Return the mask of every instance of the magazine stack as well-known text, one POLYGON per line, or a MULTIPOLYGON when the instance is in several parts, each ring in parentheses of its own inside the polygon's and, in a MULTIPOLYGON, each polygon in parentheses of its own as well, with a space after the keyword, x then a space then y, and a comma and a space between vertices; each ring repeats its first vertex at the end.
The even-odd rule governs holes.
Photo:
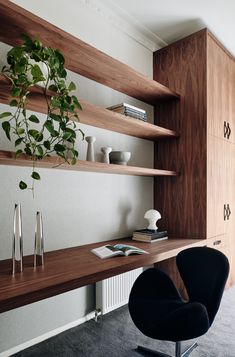
POLYGON ((113 111, 114 111, 123 115, 124 115, 147 122, 147 116, 146 111, 137 107, 130 105, 126 103, 122 103, 117 105, 106 108, 113 111))
POLYGON ((142 230, 137 230, 133 232, 133 236, 132 239, 137 241, 153 243, 154 242, 163 240, 168 239, 168 235, 167 231, 162 231, 146 229, 140 229, 142 230))

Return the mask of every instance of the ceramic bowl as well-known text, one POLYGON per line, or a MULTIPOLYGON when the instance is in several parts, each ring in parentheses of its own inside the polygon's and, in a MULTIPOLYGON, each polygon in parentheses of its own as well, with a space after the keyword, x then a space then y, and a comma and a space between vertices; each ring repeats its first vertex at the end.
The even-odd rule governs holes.
POLYGON ((114 151, 109 154, 110 159, 110 163, 114 164, 123 165, 127 165, 127 163, 130 159, 131 155, 131 152, 119 151, 114 151))

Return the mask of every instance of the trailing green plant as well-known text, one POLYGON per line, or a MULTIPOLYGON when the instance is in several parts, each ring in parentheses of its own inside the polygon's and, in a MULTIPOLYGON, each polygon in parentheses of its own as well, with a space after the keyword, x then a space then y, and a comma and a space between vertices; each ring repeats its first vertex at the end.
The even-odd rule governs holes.
POLYGON ((11 95, 12 97, 9 105, 15 109, 11 111, 4 112, 0 114, 0 119, 3 119, 2 126, 7 138, 11 141, 13 136, 16 149, 16 158, 25 153, 33 160, 33 166, 31 176, 32 180, 32 187, 29 187, 24 181, 20 181, 19 186, 22 190, 29 188, 34 190, 34 186, 35 180, 40 180, 40 175, 35 169, 35 163, 39 160, 54 153, 68 163, 75 165, 78 157, 78 152, 75 147, 78 130, 84 140, 84 135, 81 129, 77 128, 75 122, 69 119, 79 120, 77 111, 82 109, 80 104, 76 96, 70 93, 76 89, 76 85, 71 81, 67 86, 66 81, 67 72, 64 67, 65 60, 60 50, 44 46, 39 40, 33 40, 27 36, 23 35, 23 44, 13 48, 7 53, 7 61, 8 65, 2 68, 2 72, 12 83, 11 95), (43 87, 41 90, 44 95, 47 113, 42 123, 36 114, 30 114, 27 109, 28 98, 33 87, 43 82, 43 87), (51 97, 48 91, 53 92, 51 97), (70 158, 68 161, 68 149, 70 158), (42 65, 45 70, 42 70, 42 65))

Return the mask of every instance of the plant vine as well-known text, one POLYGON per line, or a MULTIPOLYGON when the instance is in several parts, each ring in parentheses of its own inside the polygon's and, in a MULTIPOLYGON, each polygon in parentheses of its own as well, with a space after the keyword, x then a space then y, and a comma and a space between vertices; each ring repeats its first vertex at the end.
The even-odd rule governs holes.
POLYGON ((20 180, 19 185, 21 190, 30 189, 34 192, 34 186, 35 180, 40 180, 40 175, 35 169, 37 161, 54 154, 62 158, 64 162, 75 165, 78 157, 78 152, 75 147, 78 131, 84 140, 84 134, 81 129, 77 128, 75 121, 79 121, 78 111, 82 109, 80 104, 76 96, 70 93, 76 89, 74 82, 66 83, 67 72, 64 67, 65 60, 60 50, 44 46, 39 40, 34 40, 23 34, 23 44, 13 48, 7 53, 7 61, 8 65, 2 68, 2 74, 10 80, 12 85, 11 94, 12 97, 9 105, 16 110, 4 112, 0 114, 0 119, 3 119, 2 127, 7 138, 11 141, 14 135, 14 144, 16 148, 16 158, 23 154, 27 154, 33 162, 31 177, 33 181, 30 188, 26 182, 20 180), (43 94, 46 106, 46 118, 41 122, 38 115, 29 113, 27 109, 28 100, 33 87, 43 84, 43 94))

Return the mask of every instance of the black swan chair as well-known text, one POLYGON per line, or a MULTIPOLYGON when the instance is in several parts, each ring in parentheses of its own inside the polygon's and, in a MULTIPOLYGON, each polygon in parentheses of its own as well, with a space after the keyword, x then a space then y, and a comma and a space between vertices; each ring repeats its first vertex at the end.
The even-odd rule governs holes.
MULTIPOLYGON (((212 248, 204 247, 194 247, 180 252, 176 258, 177 266, 188 294, 189 300, 187 301, 183 300, 171 279, 163 272, 155 268, 151 268, 143 272, 136 280, 132 288, 129 299, 129 310, 133 321, 137 328, 145 335, 154 339, 164 340, 176 342, 175 357, 184 357, 189 356, 193 349, 197 347, 197 342, 189 347, 185 352, 181 354, 181 341, 192 339, 200 336, 206 333, 212 324, 219 307, 229 272, 229 265, 228 260, 224 254, 212 248)), ((142 346, 138 346, 138 350, 151 352, 158 356, 170 357, 169 355, 151 350, 142 346)))

